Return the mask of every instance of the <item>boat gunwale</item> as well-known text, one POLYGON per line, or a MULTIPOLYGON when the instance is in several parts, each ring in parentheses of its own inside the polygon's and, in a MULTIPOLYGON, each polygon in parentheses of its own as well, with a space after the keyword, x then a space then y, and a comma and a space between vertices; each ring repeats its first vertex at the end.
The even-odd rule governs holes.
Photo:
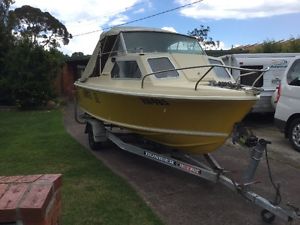
MULTIPOLYGON (((215 101, 219 100, 226 101, 254 101, 258 100, 259 96, 236 96, 232 95, 226 96, 209 96, 193 95, 195 96, 189 95, 180 95, 172 94, 172 95, 147 92, 147 89, 141 89, 141 91, 140 92, 126 91, 114 89, 111 89, 112 87, 110 89, 106 88, 97 87, 93 85, 76 81, 74 85, 79 87, 95 91, 108 93, 115 94, 126 95, 140 97, 165 98, 164 99, 185 100, 211 100, 215 101)), ((194 93, 197 93, 196 89, 194 93)))

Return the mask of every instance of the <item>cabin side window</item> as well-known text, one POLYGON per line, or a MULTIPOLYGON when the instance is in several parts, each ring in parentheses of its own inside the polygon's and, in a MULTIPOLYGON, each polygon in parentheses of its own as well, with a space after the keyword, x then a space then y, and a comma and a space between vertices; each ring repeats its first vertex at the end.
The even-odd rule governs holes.
POLYGON ((102 72, 104 68, 109 56, 110 55, 115 42, 117 38, 117 36, 115 35, 113 36, 109 36, 102 40, 101 47, 101 70, 102 72))
POLYGON ((101 44, 102 45, 101 50, 101 70, 102 72, 104 68, 109 57, 112 57, 124 52, 125 51, 123 47, 120 38, 120 34, 119 36, 115 35, 111 36, 109 36, 104 39, 101 44))
POLYGON ((141 72, 136 61, 116 61, 111 72, 111 77, 114 78, 122 78, 137 79, 141 78, 141 72))
POLYGON ((292 66, 291 67, 287 75, 287 83, 292 86, 300 86, 300 60, 296 60, 292 66))
POLYGON ((174 66, 171 62, 167 57, 164 57, 160 58, 152 58, 148 59, 148 62, 151 68, 151 69, 154 73, 157 72, 167 70, 172 70, 166 72, 156 73, 155 76, 157 78, 176 77, 180 76, 179 75, 174 66))
POLYGON ((120 35, 119 35, 116 40, 114 44, 112 51, 111 49, 110 57, 112 57, 124 52, 126 50, 124 50, 121 42, 120 35))

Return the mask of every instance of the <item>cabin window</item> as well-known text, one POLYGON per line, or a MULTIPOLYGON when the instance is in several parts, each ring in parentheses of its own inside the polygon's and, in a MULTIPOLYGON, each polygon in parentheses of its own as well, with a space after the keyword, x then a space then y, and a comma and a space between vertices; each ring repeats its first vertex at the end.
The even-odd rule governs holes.
POLYGON ((174 65, 171 62, 167 57, 163 57, 161 58, 154 58, 148 59, 148 62, 153 72, 157 72, 167 70, 171 70, 173 71, 169 71, 160 73, 156 73, 155 76, 158 78, 174 77, 178 77, 179 75, 177 71, 171 69, 175 69, 174 65))
POLYGON ((287 75, 287 81, 289 85, 296 86, 300 86, 300 60, 296 60, 289 70, 288 74, 287 75))
POLYGON ((109 56, 110 55, 115 42, 116 42, 117 36, 115 35, 113 36, 109 36, 102 40, 101 47, 101 70, 102 72, 104 68, 109 56))
POLYGON ((141 78, 141 72, 136 61, 116 61, 111 72, 111 77, 114 78, 127 78, 136 79, 141 78))
POLYGON ((201 48, 198 42, 194 42, 187 40, 185 41, 180 41, 173 44, 168 47, 168 52, 176 53, 193 54, 200 54, 198 53, 202 52, 201 48))
POLYGON ((119 53, 123 53, 124 51, 120 38, 120 37, 119 35, 115 42, 112 51, 111 49, 110 57, 112 57, 118 55, 119 53))
MULTIPOLYGON (((231 78, 227 70, 223 67, 214 67, 213 70, 217 76, 220 80, 231 80, 231 78)), ((221 61, 214 59, 209 59, 209 62, 212 64, 223 65, 221 61)))

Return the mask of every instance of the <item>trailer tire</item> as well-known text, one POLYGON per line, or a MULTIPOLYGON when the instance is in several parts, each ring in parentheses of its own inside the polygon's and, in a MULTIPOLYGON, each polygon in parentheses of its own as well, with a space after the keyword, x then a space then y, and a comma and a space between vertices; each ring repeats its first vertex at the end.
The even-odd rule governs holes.
POLYGON ((275 215, 269 211, 265 209, 261 211, 261 216, 263 221, 269 224, 273 222, 275 219, 275 215))
POLYGON ((91 125, 89 124, 87 124, 87 129, 86 127, 88 135, 88 140, 90 148, 94 151, 100 150, 101 148, 101 142, 96 142, 94 136, 93 130, 91 125))
POLYGON ((288 137, 291 144, 295 150, 300 152, 300 118, 296 118, 290 123, 288 131, 288 137))

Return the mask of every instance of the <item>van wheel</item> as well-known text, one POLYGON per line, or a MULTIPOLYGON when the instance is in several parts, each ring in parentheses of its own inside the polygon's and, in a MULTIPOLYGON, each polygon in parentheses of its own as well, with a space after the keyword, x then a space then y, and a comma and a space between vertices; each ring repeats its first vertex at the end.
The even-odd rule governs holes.
POLYGON ((94 151, 100 150, 101 147, 101 143, 100 142, 96 142, 94 138, 93 130, 91 126, 92 125, 87 125, 88 140, 90 148, 94 151))
POLYGON ((292 145, 294 149, 300 152, 300 118, 295 118, 291 123, 289 127, 289 131, 288 134, 289 140, 292 145))

